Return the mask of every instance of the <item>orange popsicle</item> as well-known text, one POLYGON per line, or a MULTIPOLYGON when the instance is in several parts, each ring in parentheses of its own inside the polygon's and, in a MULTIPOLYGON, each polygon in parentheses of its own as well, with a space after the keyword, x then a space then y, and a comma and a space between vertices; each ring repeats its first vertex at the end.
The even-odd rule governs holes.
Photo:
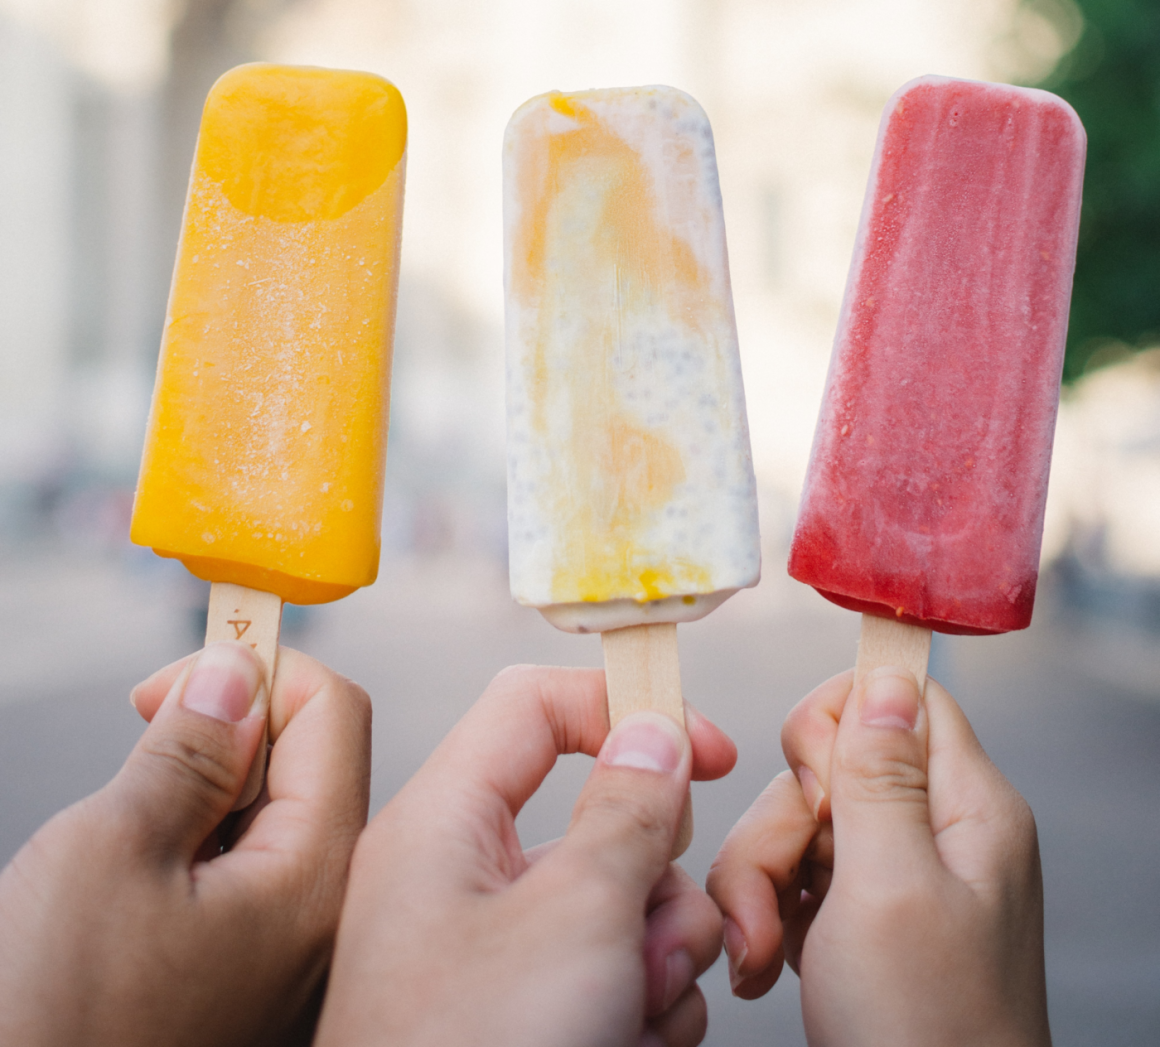
POLYGON ((194 575, 215 582, 231 582, 304 604, 332 601, 374 581, 377 570, 407 122, 402 98, 392 84, 371 74, 257 64, 235 68, 218 81, 207 99, 191 179, 132 522, 132 540, 183 562, 194 575))

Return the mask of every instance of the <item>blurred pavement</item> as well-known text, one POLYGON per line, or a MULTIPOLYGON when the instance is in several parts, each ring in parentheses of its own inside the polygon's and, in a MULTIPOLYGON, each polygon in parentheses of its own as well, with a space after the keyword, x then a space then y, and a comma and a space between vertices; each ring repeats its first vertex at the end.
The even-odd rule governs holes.
MULTIPOLYGON (((1152 674, 1151 636, 1121 628, 1101 633, 1058 611, 1059 600, 1047 585, 1032 629, 1001 638, 937 638, 932 671, 957 694, 991 756, 1029 800, 1038 817, 1046 882, 1048 969, 1053 1030, 1057 1047, 1152 1045, 1160 1042, 1160 696, 1160 672, 1152 674)), ((197 598, 180 569, 141 553, 128 559, 45 550, 0 564, 0 659, 0 862, 7 860, 41 821, 110 778, 141 731, 127 698, 129 687, 154 669, 196 647, 197 598)), ((446 557, 387 562, 375 587, 289 621, 288 641, 362 682, 375 700, 374 808, 394 793, 499 669, 512 662, 600 665, 599 640, 558 633, 532 612, 511 605, 501 570, 491 562, 446 557)), ((777 740, 787 710, 816 683, 851 664, 859 620, 785 578, 773 562, 760 589, 740 594, 707 619, 681 628, 682 672, 686 695, 738 740, 740 764, 729 780, 694 786, 697 834, 683 864, 701 881, 725 832, 784 763, 777 740)), ((708 1045, 804 1045, 793 974, 756 1005, 734 1001, 721 963, 705 979, 711 1014, 708 1045)), ((560 835, 590 760, 569 756, 518 820, 525 845, 560 835)))

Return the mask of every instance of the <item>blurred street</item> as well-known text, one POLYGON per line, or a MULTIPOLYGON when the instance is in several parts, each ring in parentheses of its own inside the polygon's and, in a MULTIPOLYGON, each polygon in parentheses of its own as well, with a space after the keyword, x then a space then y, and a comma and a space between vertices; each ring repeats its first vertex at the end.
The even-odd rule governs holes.
MULTIPOLYGON (((1031 630, 999 638, 936 638, 932 670, 958 696, 991 756, 1029 800, 1038 818, 1046 884, 1048 972, 1052 1025, 1057 1047, 1149 1045, 1160 1041, 1160 681, 1159 643, 1125 623, 1101 633, 1086 618, 1062 613, 1060 596, 1047 584, 1031 630)), ((128 688, 152 670, 198 646, 197 593, 188 591, 181 569, 141 553, 126 558, 46 550, 6 562, 0 602, 0 862, 6 861, 41 821, 110 778, 142 729, 127 701, 128 688)), ((283 638, 361 682, 375 702, 373 809, 388 800, 500 668, 512 662, 600 665, 599 640, 558 633, 532 612, 511 605, 501 569, 490 560, 446 557, 387 561, 376 585, 343 601, 290 617, 283 638)), ((858 620, 783 577, 780 562, 771 562, 761 587, 737 596, 709 618, 681 629, 683 682, 687 696, 738 740, 741 760, 726 782, 695 785, 696 838, 683 863, 701 881, 726 831, 783 765, 777 734, 784 715, 813 685, 852 663, 858 620)), ((734 1001, 721 962, 704 980, 710 1003, 709 1044, 720 1047, 803 1045, 795 977, 790 974, 759 1004, 734 1001)), ((590 760, 565 758, 519 819, 525 846, 560 835, 590 760)))

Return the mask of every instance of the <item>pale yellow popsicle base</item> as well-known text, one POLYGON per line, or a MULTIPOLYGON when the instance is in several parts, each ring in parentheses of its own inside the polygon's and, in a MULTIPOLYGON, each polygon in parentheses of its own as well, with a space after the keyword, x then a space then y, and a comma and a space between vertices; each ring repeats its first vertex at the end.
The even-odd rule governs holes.
MULTIPOLYGON (((228 640, 249 643, 264 663, 267 701, 271 693, 277 662, 283 599, 276 595, 229 583, 213 583, 211 587, 207 621, 206 644, 228 640)), ((251 804, 260 792, 265 773, 268 724, 241 794, 233 809, 238 810, 251 804)))
POLYGON ((855 669, 855 685, 870 671, 883 666, 895 666, 907 669, 914 675, 918 683, 920 693, 924 694, 931 643, 930 629, 872 615, 863 614, 861 632, 855 669))
MULTIPOLYGON (((663 712, 685 726, 683 695, 681 689, 676 626, 673 622, 633 626, 601 633, 605 665, 610 725, 614 726, 624 717, 634 712, 649 710, 663 712)), ((689 846, 693 833, 691 796, 687 796, 676 838, 673 845, 672 858, 677 859, 689 846)))

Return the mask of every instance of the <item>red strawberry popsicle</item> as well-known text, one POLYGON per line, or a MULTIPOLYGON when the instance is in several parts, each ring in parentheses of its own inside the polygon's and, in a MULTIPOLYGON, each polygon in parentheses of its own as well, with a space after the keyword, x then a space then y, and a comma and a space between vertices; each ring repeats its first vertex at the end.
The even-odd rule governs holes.
POLYGON ((1025 628, 1031 620, 1077 239, 1086 137, 1077 115, 1063 100, 1045 91, 929 76, 910 82, 895 94, 884 113, 791 553, 789 573, 841 606, 894 622, 951 633, 986 634, 1025 628))

